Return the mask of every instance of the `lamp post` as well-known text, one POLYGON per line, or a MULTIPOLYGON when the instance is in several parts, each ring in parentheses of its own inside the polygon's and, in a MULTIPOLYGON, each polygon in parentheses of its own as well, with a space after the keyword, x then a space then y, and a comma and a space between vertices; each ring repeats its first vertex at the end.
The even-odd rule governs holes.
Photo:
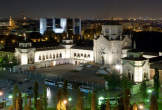
POLYGON ((144 110, 144 105, 143 104, 139 104, 138 106, 139 110, 144 110))

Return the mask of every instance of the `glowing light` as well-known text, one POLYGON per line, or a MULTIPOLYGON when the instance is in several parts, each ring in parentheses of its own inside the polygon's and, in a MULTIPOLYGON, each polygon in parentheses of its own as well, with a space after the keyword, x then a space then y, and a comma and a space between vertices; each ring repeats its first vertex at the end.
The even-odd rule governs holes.
POLYGON ((70 97, 69 96, 68 101, 72 101, 72 98, 70 97))
POLYGON ((9 95, 8 98, 11 99, 14 97, 11 95, 9 95))
POLYGON ((47 89, 47 98, 50 99, 51 99, 51 91, 49 87, 47 89))
POLYGON ((2 90, 1 92, 0 90, 0 96, 4 95, 3 94, 2 90))
POLYGON ((118 72, 121 68, 121 66, 117 64, 118 65, 115 65, 116 70, 118 70, 118 72))
POLYGON ((67 104, 67 100, 64 100, 63 103, 66 104, 67 104))
POLYGON ((98 98, 99 102, 98 100, 98 105, 101 105, 104 99, 104 96, 103 98, 102 96, 98 98))
POLYGON ((29 64, 28 63, 28 61, 27 54, 22 54, 21 57, 21 65, 29 64))
POLYGON ((147 92, 147 93, 151 94, 149 93, 152 93, 152 89, 148 89, 147 92))
POLYGON ((143 104, 139 104, 139 106, 138 106, 140 110, 143 110, 144 109, 144 105, 143 104))

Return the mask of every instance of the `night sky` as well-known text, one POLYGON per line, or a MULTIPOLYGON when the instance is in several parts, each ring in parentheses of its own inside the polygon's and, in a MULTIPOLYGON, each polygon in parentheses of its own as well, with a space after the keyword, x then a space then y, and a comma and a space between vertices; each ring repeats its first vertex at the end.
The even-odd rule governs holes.
POLYGON ((36 17, 97 17, 101 18, 114 16, 115 17, 128 17, 133 16, 131 17, 147 16, 156 18, 161 17, 162 17, 162 0, 1 0, 0 5, 0 17, 16 16, 27 15, 25 16, 36 17))

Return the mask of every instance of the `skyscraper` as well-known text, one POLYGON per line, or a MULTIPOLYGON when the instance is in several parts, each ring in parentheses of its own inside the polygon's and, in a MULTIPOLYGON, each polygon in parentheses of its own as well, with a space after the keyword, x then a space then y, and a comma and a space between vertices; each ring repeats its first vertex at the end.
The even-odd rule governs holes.
POLYGON ((46 18, 40 18, 40 32, 43 36, 44 33, 47 29, 47 22, 46 18))

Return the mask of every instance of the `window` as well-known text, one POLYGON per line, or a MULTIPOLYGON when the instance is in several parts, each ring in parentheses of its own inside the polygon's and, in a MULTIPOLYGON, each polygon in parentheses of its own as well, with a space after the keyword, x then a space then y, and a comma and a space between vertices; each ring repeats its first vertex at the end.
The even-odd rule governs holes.
POLYGON ((50 59, 52 59, 52 55, 50 53, 50 59))
POLYGON ((46 59, 48 59, 48 55, 46 55, 46 59))
POLYGON ((76 57, 76 53, 74 53, 74 57, 76 57))
POLYGON ((78 57, 80 57, 80 54, 78 52, 78 57))
POLYGON ((60 52, 60 58, 62 58, 62 54, 60 52))
POLYGON ((53 54, 53 59, 55 59, 55 54, 53 54))
POLYGON ((41 56, 39 56, 39 60, 41 60, 41 56))
POLYGON ((43 54, 43 60, 45 60, 45 56, 43 54))

